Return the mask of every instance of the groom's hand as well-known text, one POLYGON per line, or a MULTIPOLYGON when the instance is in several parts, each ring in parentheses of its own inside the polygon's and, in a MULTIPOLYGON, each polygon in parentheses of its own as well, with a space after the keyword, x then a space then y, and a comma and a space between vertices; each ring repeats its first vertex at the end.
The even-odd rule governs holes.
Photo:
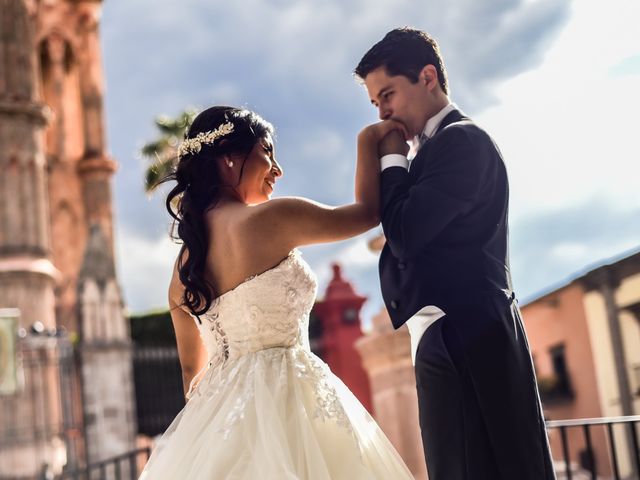
POLYGON ((403 135, 397 130, 392 130, 381 139, 378 145, 378 154, 380 158, 389 154, 399 154, 405 156, 409 153, 409 146, 405 140, 403 135))

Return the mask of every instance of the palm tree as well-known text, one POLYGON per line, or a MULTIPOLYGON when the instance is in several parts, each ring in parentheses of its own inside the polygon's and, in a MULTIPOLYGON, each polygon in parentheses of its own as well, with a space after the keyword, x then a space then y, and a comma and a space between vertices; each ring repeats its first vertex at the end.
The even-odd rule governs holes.
POLYGON ((140 150, 140 154, 151 162, 145 173, 145 192, 151 194, 159 184, 159 181, 166 177, 174 168, 177 161, 177 150, 179 142, 183 139, 186 131, 195 117, 197 113, 196 109, 189 108, 180 113, 177 117, 173 118, 163 115, 156 118, 154 122, 159 132, 159 136, 154 140, 145 144, 140 150))

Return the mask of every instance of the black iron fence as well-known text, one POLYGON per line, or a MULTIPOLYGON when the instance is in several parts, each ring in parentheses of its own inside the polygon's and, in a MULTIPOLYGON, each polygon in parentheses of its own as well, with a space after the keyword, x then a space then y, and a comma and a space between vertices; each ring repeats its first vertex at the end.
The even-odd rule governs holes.
POLYGON ((133 365, 138 429, 138 433, 153 436, 160 434, 166 429, 177 414, 185 406, 185 400, 183 395, 182 376, 176 347, 164 347, 138 346, 134 349, 133 365))
POLYGON ((639 436, 640 416, 615 417, 553 421, 548 421, 547 426, 551 440, 555 459, 561 458, 561 464, 555 465, 559 480, 599 480, 604 479, 627 480, 640 478, 640 451, 639 436))
POLYGON ((84 468, 62 473, 63 474, 51 478, 57 480, 136 480, 142 468, 150 456, 150 448, 146 447, 113 457, 91 464, 84 468))
POLYGON ((67 469, 55 476, 48 465, 43 465, 39 473, 34 475, 24 476, 8 476, 0 475, 0 480, 137 480, 139 475, 150 456, 151 451, 150 447, 146 447, 135 450, 97 462, 81 468, 67 469))

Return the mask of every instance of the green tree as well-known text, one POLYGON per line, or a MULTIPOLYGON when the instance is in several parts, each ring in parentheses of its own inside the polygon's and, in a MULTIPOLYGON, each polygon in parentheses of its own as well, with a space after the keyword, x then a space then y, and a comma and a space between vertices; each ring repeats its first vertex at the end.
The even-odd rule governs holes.
POLYGON ((177 149, 184 136, 186 131, 197 114, 196 109, 187 109, 174 118, 164 115, 157 117, 154 122, 159 134, 157 138, 147 143, 141 148, 140 152, 143 157, 149 160, 150 164, 145 173, 145 192, 152 193, 158 185, 160 181, 172 172, 177 162, 177 149))

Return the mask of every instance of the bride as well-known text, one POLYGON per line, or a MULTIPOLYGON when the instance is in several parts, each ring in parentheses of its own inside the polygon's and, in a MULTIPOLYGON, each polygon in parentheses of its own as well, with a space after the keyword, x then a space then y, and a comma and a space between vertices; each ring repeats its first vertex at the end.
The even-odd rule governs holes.
POLYGON ((295 247, 304 245, 342 240, 364 232, 378 224, 379 182, 378 142, 390 132, 404 128, 389 120, 366 127, 359 135, 354 203, 334 208, 302 198, 270 198, 283 169, 274 157, 273 127, 256 113, 244 109, 216 106, 199 113, 179 149, 179 162, 170 179, 178 182, 168 195, 166 205, 177 226, 178 237, 183 242, 169 288, 169 298, 187 403, 158 442, 140 479, 352 480, 368 479, 395 480, 414 478, 382 431, 350 391, 309 348, 308 317, 316 296, 316 278, 295 247))

